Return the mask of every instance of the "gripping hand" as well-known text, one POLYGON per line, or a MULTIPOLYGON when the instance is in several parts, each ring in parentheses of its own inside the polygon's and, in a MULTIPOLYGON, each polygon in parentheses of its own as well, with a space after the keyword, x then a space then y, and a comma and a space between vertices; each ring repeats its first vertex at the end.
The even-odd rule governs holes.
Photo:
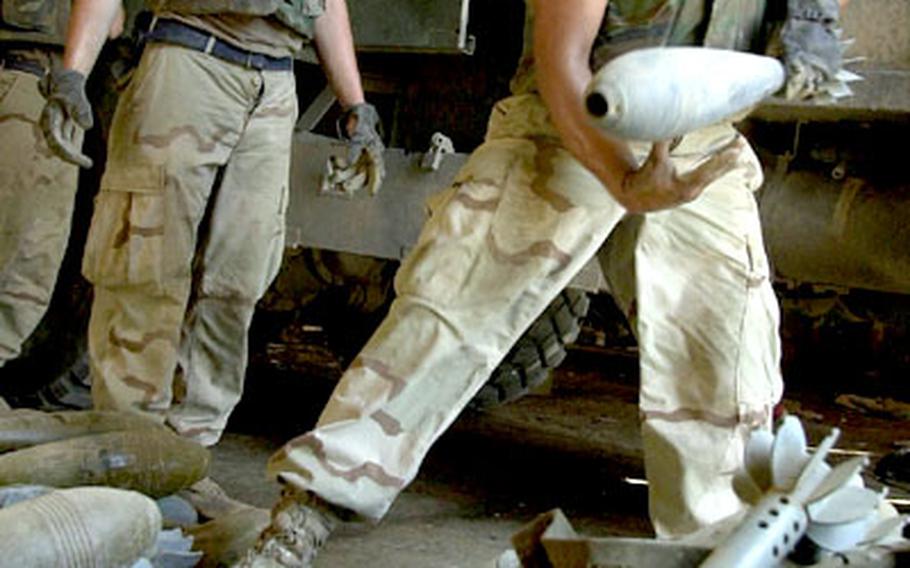
POLYGON ((374 106, 368 103, 361 103, 348 108, 339 121, 339 130, 343 138, 349 140, 348 165, 366 176, 366 185, 372 195, 377 193, 385 176, 384 153, 384 146, 380 136, 381 126, 379 116, 374 106))
POLYGON ((81 152, 81 133, 91 128, 93 124, 92 111, 85 92, 85 76, 79 71, 55 68, 40 81, 39 88, 47 101, 40 118, 40 125, 50 149, 62 159, 85 168, 92 167, 93 161, 81 152))

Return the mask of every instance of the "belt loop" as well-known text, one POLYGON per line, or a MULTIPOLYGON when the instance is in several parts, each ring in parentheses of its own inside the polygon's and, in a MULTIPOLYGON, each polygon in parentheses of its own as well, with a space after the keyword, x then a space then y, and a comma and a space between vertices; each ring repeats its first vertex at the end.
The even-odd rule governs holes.
POLYGON ((159 18, 156 14, 154 17, 153 15, 148 31, 149 33, 153 32, 158 22, 159 18))
POLYGON ((210 55, 212 52, 216 44, 216 37, 212 34, 208 39, 205 46, 204 51, 205 54, 210 55))
POLYGON ((247 52, 245 65, 247 69, 251 69, 253 65, 252 66, 253 55, 255 55, 251 52, 247 52))

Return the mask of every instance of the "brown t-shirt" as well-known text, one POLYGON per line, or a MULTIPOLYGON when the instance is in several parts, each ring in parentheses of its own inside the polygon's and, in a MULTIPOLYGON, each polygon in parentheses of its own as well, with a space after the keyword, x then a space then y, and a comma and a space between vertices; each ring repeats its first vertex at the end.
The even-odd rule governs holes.
POLYGON ((304 38, 272 16, 263 17, 234 14, 200 15, 192 15, 164 12, 157 15, 159 18, 176 20, 209 33, 239 48, 276 57, 284 57, 293 56, 301 50, 304 38))

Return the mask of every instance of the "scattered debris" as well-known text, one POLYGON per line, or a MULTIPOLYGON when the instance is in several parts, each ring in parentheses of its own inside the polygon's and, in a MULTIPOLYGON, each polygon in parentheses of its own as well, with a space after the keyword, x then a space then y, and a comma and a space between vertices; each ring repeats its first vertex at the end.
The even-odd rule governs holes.
POLYGON ((873 398, 850 394, 844 394, 839 396, 835 399, 835 403, 845 407, 865 413, 890 418, 901 420, 910 420, 910 404, 889 398, 873 398))
POLYGON ((822 414, 806 408, 799 402, 794 400, 785 399, 782 404, 787 413, 812 422, 820 422, 824 421, 824 417, 822 414))
POLYGON ((884 456, 878 463, 875 469, 875 475, 884 483, 898 488, 904 491, 910 492, 910 447, 906 447, 884 456))
POLYGON ((745 568, 795 565, 790 561, 819 567, 836 565, 891 566, 897 555, 910 553, 910 543, 901 534, 908 521, 883 505, 884 494, 864 487, 860 472, 869 462, 863 455, 831 467, 825 461, 840 433, 835 427, 811 454, 800 419, 790 416, 784 419, 776 435, 763 431, 756 432, 747 444, 744 469, 735 476, 734 487, 741 498, 752 506, 745 514, 721 522, 685 539, 668 541, 633 538, 591 538, 578 535, 560 510, 554 510, 540 516, 513 536, 513 549, 502 555, 498 568, 564 568, 580 566, 660 566, 670 568, 697 566, 708 568, 734 566, 745 568))

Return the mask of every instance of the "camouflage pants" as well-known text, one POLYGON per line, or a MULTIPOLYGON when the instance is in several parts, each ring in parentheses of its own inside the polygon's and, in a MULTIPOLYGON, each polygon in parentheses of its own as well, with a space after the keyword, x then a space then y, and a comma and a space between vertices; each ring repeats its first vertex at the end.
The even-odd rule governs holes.
MULTIPOLYGON (((314 430, 287 443, 269 462, 269 473, 371 519, 379 519, 413 477, 430 446, 458 415, 518 337, 613 232, 603 254, 611 286, 636 323, 641 350, 641 406, 647 474, 650 481, 652 518, 660 535, 684 534, 738 510, 742 505, 731 490, 732 473, 742 459, 742 441, 751 428, 768 426, 771 408, 782 392, 778 368, 777 305, 770 286, 753 191, 762 180, 755 154, 744 151, 739 167, 712 185, 698 201, 676 209, 623 221, 624 213, 599 182, 563 149, 539 98, 530 95, 505 99, 494 108, 486 141, 471 157, 451 189, 442 195, 417 245, 396 276, 397 298, 390 313, 343 377, 314 430)), ((735 135, 731 127, 717 127, 688 136, 672 154, 683 169, 735 135)))
POLYGON ((69 236, 78 178, 77 167, 60 160, 48 148, 37 122, 45 102, 37 89, 38 77, 24 72, 0 69, 0 366, 20 353, 21 346, 38 324, 48 307, 69 236))
POLYGON ((209 446, 218 440, 229 415, 241 396, 247 353, 247 335, 255 304, 277 273, 283 249, 291 138, 297 112, 294 76, 289 72, 263 72, 230 64, 208 55, 169 45, 150 44, 120 101, 112 125, 108 162, 91 225, 82 270, 95 287, 89 336, 95 407, 136 411, 167 422, 178 432, 209 446))

